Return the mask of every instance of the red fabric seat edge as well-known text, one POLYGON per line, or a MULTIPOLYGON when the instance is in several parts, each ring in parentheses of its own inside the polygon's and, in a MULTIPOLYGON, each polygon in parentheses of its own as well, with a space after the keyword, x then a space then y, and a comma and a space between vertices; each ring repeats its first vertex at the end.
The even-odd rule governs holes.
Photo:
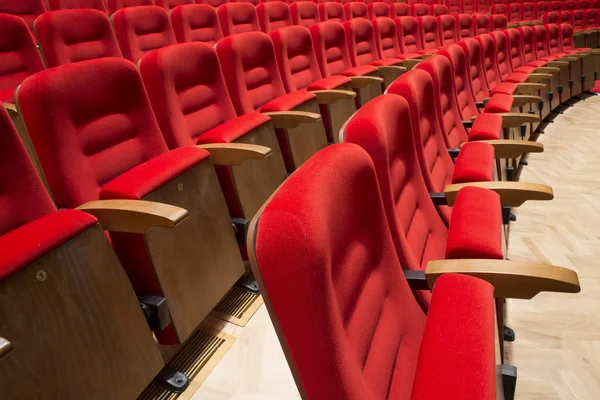
POLYGON ((270 118, 266 115, 259 113, 253 113, 249 114, 245 114, 241 116, 225 122, 201 134, 196 141, 197 144, 217 143, 231 143, 259 127, 270 121, 270 118))
POLYGON ((260 112, 268 112, 289 111, 298 106, 299 106, 308 101, 316 98, 315 94, 308 91, 295 91, 297 92, 292 92, 274 99, 268 102, 261 107, 260 112))
POLYGON ((499 140, 502 129, 503 117, 493 113, 485 113, 477 116, 469 133, 469 141, 488 140, 499 140))
POLYGON ((467 142, 461 148, 458 156, 456 160, 454 172, 452 178, 452 183, 485 182, 493 181, 493 172, 495 163, 494 150, 493 146, 487 143, 479 142, 467 142))

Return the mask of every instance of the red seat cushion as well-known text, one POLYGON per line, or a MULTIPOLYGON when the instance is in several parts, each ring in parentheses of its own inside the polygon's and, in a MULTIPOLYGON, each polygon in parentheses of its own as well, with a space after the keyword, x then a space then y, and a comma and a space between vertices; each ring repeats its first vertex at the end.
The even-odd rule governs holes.
MULTIPOLYGON (((538 67, 542 67, 546 65, 548 61, 540 60, 533 60, 535 61, 531 61, 526 65, 538 67)), ((518 69, 517 70, 518 72, 518 69)))
POLYGON ((453 259, 503 259, 502 242, 502 222, 500 196, 491 190, 475 187, 465 187, 458 192, 454 205, 446 247, 446 259, 453 259))
POLYGON ((287 94, 276 98, 268 102, 261 107, 260 112, 266 112, 289 111, 298 106, 299 106, 308 101, 316 98, 315 94, 308 91, 295 91, 287 94))
POLYGON ((510 112, 512 105, 514 101, 513 97, 511 95, 503 94, 497 94, 492 96, 485 106, 484 113, 499 113, 510 112))
POLYGON ((501 94, 506 94, 511 95, 516 91, 518 87, 516 83, 510 82, 503 82, 499 84, 490 92, 490 95, 501 94))
POLYGON ((384 58, 386 59, 381 59, 373 62, 370 64, 377 66, 387 66, 400 65, 401 61, 397 58, 384 58))
POLYGON ((505 82, 522 83, 526 82, 529 77, 529 74, 525 73, 517 72, 509 75, 505 80, 505 82))
POLYGON ((516 69, 515 72, 520 73, 524 73, 528 74, 535 73, 537 67, 532 65, 524 65, 526 66, 521 66, 516 69))
POLYGON ((419 53, 405 53, 397 56, 397 58, 402 59, 400 60, 407 59, 421 59, 421 58, 423 54, 419 53))
POLYGON ((321 79, 310 84, 307 88, 309 90, 329 90, 336 89, 343 85, 351 83, 351 81, 348 77, 340 75, 334 75, 329 77, 321 79))
POLYGON ((455 167, 452 179, 452 183, 480 182, 493 180, 493 170, 495 163, 494 150, 493 146, 487 143, 477 142, 467 142, 462 147, 456 160, 455 167))
POLYGON ((351 68, 348 69, 342 72, 342 75, 347 76, 362 76, 367 75, 373 73, 377 73, 378 71, 377 67, 376 67, 372 65, 362 65, 364 66, 359 66, 351 68))
POLYGON ((208 158, 210 154, 205 150, 194 147, 182 147, 162 154, 127 171, 103 186, 100 192, 100 199, 141 199, 204 160, 208 158))
POLYGON ((231 143, 250 132, 270 121, 269 117, 260 113, 249 113, 225 122, 207 131, 199 136, 196 141, 197 144, 216 143, 231 143))
POLYGON ((502 130, 502 126, 503 118, 499 115, 491 113, 485 113, 478 116, 475 120, 469 134, 469 141, 488 140, 496 140, 500 139, 500 133, 502 130))
POLYGON ((66 209, 48 214, 15 229, 0 237, 0 249, 4 249, 0 258, 0 281, 4 280, 24 267, 60 246, 90 227, 97 223, 97 219, 89 214, 75 210, 66 209))

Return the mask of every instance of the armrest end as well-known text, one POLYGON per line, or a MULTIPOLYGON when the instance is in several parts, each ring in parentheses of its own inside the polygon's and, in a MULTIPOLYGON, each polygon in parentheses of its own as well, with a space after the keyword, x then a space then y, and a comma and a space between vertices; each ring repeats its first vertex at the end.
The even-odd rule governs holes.
POLYGON ((515 140, 484 140, 479 142, 488 143, 494 147, 495 154, 495 158, 512 159, 517 158, 527 153, 542 153, 544 150, 543 144, 538 142, 515 140))
POLYGON ((265 112, 264 114, 270 117, 272 121, 273 125, 276 129, 281 129, 294 128, 303 123, 316 123, 322 119, 321 115, 316 113, 300 111, 279 111, 277 112, 265 112))
POLYGON ((216 143, 212 144, 206 144, 195 146, 208 151, 211 159, 215 165, 240 165, 243 161, 251 159, 260 160, 265 158, 272 154, 272 150, 267 147, 253 144, 237 143, 216 143))
POLYGON ((370 76, 351 76, 349 77, 351 80, 353 89, 354 88, 365 88, 373 84, 379 84, 383 83, 384 79, 380 77, 370 76))
POLYGON ((524 182, 504 181, 499 182, 494 181, 492 182, 474 182, 448 185, 445 189, 445 193, 448 205, 453 206, 457 195, 460 189, 467 186, 472 186, 479 187, 494 191, 499 194, 502 206, 507 207, 518 207, 529 200, 552 200, 554 197, 552 187, 542 184, 524 182))
POLYGON ((317 100, 319 104, 334 104, 341 100, 348 99, 353 99, 357 96, 354 91, 344 90, 316 90, 311 92, 317 96, 317 100))
MULTIPOLYGON (((0 338, 0 360, 8 355, 12 352, 13 348, 12 344, 7 340, 1 337, 0 338)), ((423 278, 424 280, 424 276, 423 274, 423 278)))

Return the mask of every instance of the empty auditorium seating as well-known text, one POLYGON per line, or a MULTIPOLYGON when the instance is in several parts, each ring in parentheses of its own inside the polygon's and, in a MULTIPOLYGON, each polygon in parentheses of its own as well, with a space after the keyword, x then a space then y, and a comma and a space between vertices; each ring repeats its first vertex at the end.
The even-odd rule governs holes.
POLYGON ((308 1, 302 1, 300 2, 293 3, 289 6, 292 19, 294 25, 300 25, 306 27, 321 22, 318 5, 312 2, 308 1))
POLYGON ((434 4, 429 6, 430 8, 430 15, 437 16, 449 14, 448 8, 445 5, 441 4, 434 4))
POLYGON ((368 13, 368 8, 366 4, 359 2, 352 2, 344 4, 345 19, 348 20, 355 18, 369 18, 368 13))
MULTIPOLYGON (((213 144, 209 150, 214 163, 219 166, 217 170, 230 213, 232 217, 250 219, 286 177, 286 169, 273 127, 268 117, 259 113, 251 113, 237 116, 227 90, 214 46, 203 43, 189 43, 168 47, 151 52, 140 60, 140 72, 161 131, 170 149, 205 144, 213 144), (220 165, 218 158, 212 156, 213 149, 221 144, 241 143, 248 145, 243 151, 252 151, 253 155, 238 165, 220 165), (260 158, 260 149, 251 149, 252 145, 260 145, 272 150, 267 158, 260 158)), ((224 145, 221 151, 236 151, 224 145)))
POLYGON ((476 36, 477 35, 491 32, 492 30, 491 24, 491 20, 489 16, 481 14, 472 16, 473 24, 473 28, 476 36))
MULTIPOLYGON (((137 294, 141 296, 153 295, 167 298, 171 324, 153 328, 160 343, 172 345, 186 340, 245 271, 223 195, 207 151, 189 147, 169 151, 158 126, 137 68, 129 61, 118 58, 102 58, 57 67, 40 72, 26 79, 19 88, 17 98, 20 111, 36 149, 58 208, 76 208, 101 214, 108 205, 96 200, 144 200, 180 207, 188 212, 186 217, 178 211, 176 222, 162 222, 173 229, 148 229, 136 219, 137 223, 129 226, 123 218, 113 218, 113 227, 104 225, 104 229, 110 231, 112 243, 137 294)), ((146 205, 139 212, 125 205, 124 214, 160 210, 162 205, 146 205)), ((135 9, 131 7, 117 12, 135 9)))
POLYGON ((95 9, 107 13, 108 11, 104 0, 48 0, 49 9, 54 11, 55 10, 75 9, 88 8, 95 9))
POLYGON ((468 14, 456 14, 455 18, 457 22, 457 27, 459 38, 469 37, 473 37, 477 33, 475 29, 474 19, 468 14))
POLYGON ((535 26, 536 32, 543 32, 540 28, 544 29, 546 38, 543 41, 538 38, 538 46, 545 46, 544 56, 538 58, 543 60, 564 61, 570 62, 568 67, 569 73, 568 84, 564 86, 565 94, 567 97, 561 94, 561 102, 567 98, 575 96, 581 92, 582 82, 584 76, 582 73, 582 61, 577 57, 567 57, 570 55, 562 51, 562 42, 560 25, 555 24, 548 24, 543 27, 535 26))
POLYGON ((194 4, 194 0, 154 0, 156 6, 166 9, 168 11, 180 5, 190 4, 194 4))
POLYGON ((28 27, 32 30, 34 21, 37 17, 46 11, 46 8, 44 0, 21 0, 17 1, 11 0, 0 0, 0 13, 14 15, 24 20, 28 27))
POLYGON ((193 42, 201 42, 213 45, 223 37, 217 16, 216 10, 213 6, 206 4, 188 5, 178 6, 171 10, 170 15, 171 23, 175 37, 178 43, 193 42))
POLYGON ((573 25, 573 14, 571 10, 564 10, 560 12, 560 23, 566 23, 572 25, 573 25))
POLYGON ((0 382, 3 397, 26 399, 44 398, 53 393, 62 393, 61 397, 89 398, 89 388, 95 385, 94 396, 115 399, 137 398, 164 365, 162 358, 140 310, 140 306, 127 278, 97 219, 88 213, 69 209, 57 211, 35 170, 5 109, 0 105, 0 172, 0 182, 3 194, 0 228, 0 247, 2 251, 0 274, 2 337, 7 339, 15 350, 6 357, 0 357, 0 382), (23 385, 20 377, 27 376, 34 384, 23 385))
POLYGON ((539 2, 534 2, 535 20, 540 21, 542 20, 544 14, 550 11, 550 8, 548 2, 544 1, 537 1, 539 2))
POLYGON ((517 27, 522 20, 523 19, 522 14, 522 8, 520 3, 512 3, 508 5, 507 13, 508 25, 511 27, 517 27))
POLYGON ((428 6, 425 4, 411 4, 410 7, 411 12, 411 16, 416 17, 424 16, 426 15, 430 15, 430 11, 428 6))
POLYGON ((93 9, 68 9, 48 12, 38 17, 35 22, 35 31, 38 38, 38 42, 46 63, 49 68, 69 63, 104 57, 123 57, 112 29, 109 17, 103 12, 93 9))
POLYGON ((475 12, 479 14, 488 14, 490 11, 491 6, 493 1, 489 0, 477 0, 475 4, 476 4, 476 7, 475 12))
POLYGON ((560 48, 563 53, 565 53, 571 57, 579 58, 581 71, 580 83, 582 92, 588 90, 594 86, 595 56, 587 52, 593 50, 590 48, 576 48, 575 43, 573 26, 569 24, 562 24, 559 26, 560 32, 560 48))
MULTIPOLYGON (((216 44, 216 48, 232 102, 238 115, 260 112, 266 112, 272 119, 277 132, 280 145, 288 171, 292 172, 315 153, 327 145, 327 137, 315 94, 307 91, 286 92, 278 70, 277 62, 272 41, 269 35, 259 32, 248 32, 244 35, 234 35, 222 39, 216 44)), ((338 24, 333 21, 328 24, 338 24)))
POLYGON ((292 20, 288 4, 281 1, 273 1, 259 4, 256 8, 258 18, 261 29, 263 32, 268 33, 279 28, 292 25, 292 20))
POLYGON ((552 11, 553 12, 548 12, 546 13, 542 16, 544 25, 553 24, 559 24, 561 20, 560 14, 552 11))
POLYGON ((449 13, 453 15, 463 13, 461 2, 460 0, 445 0, 444 4, 448 7, 449 13))
POLYGON ((421 54, 402 54, 399 43, 396 23, 390 18, 381 17, 373 20, 372 21, 377 49, 380 59, 391 58, 397 58, 402 60, 402 65, 410 69, 421 60, 421 54))
POLYGON ((558 0, 555 0, 550 2, 550 10, 556 12, 560 12, 562 9, 563 11, 563 2, 558 0))
POLYGON ((536 18, 535 3, 531 2, 524 2, 522 5, 521 25, 526 24, 541 23, 541 19, 536 18))
POLYGON ((320 17, 321 22, 329 21, 344 22, 346 21, 346 17, 344 7, 341 3, 326 2, 318 5, 320 17))
POLYGON ((329 143, 338 142, 340 130, 349 117, 356 111, 355 99, 357 95, 352 91, 353 87, 351 78, 340 75, 333 75, 323 79, 312 43, 312 38, 308 29, 296 26, 279 29, 271 33, 279 70, 285 89, 288 93, 301 90, 308 90, 316 94, 320 112, 323 118, 329 143))
POLYGON ((425 50, 423 44, 422 33, 420 29, 418 20, 413 17, 407 16, 405 17, 398 17, 394 19, 396 26, 400 50, 403 55, 415 58, 424 54, 429 54, 434 52, 436 50, 425 50))
POLYGON ((450 44, 455 43, 459 40, 458 35, 458 30, 456 25, 456 21, 454 17, 450 15, 443 15, 437 17, 440 37, 442 46, 450 44))
POLYGON ((354 89, 357 94, 356 104, 358 108, 372 99, 382 94, 382 89, 381 84, 384 80, 379 75, 378 68, 371 65, 365 65, 357 67, 353 67, 349 54, 345 33, 344 26, 340 23, 332 21, 328 21, 314 25, 309 28, 313 40, 313 44, 321 72, 323 77, 328 77, 336 75, 342 75, 350 77, 354 89))
POLYGON ((423 43, 423 50, 427 52, 432 52, 436 50, 442 46, 442 40, 441 42, 440 32, 438 28, 438 22, 436 17, 430 16, 417 17, 421 38, 423 43))
POLYGON ((218 7, 217 12, 218 17, 223 35, 228 36, 239 33, 255 31, 260 31, 260 26, 256 9, 252 4, 245 2, 240 2, 236 3, 227 3, 218 7))
POLYGON ((379 17, 390 17, 390 9, 388 4, 381 2, 376 2, 368 4, 368 15, 369 19, 373 19, 379 17))
POLYGON ((476 12, 476 5, 475 7, 476 0, 460 0, 461 2, 461 11, 459 12, 463 13, 472 14, 476 12))
POLYGON ((196 0, 196 4, 206 4, 212 6, 216 8, 223 4, 227 3, 230 1, 228 0, 196 0))
POLYGON ((490 16, 491 26, 491 30, 494 31, 502 31, 506 29, 508 24, 507 19, 505 15, 497 14, 490 16))
POLYGON ((410 7, 408 4, 404 3, 394 3, 389 5, 391 12, 391 17, 394 18, 404 16, 410 16, 410 7))
POLYGON ((109 14, 112 14, 118 10, 122 8, 138 6, 143 6, 154 5, 154 0, 107 0, 107 5, 109 14))
POLYGON ((124 57, 135 63, 145 54, 149 51, 177 43, 167 12, 163 9, 155 6, 141 6, 139 7, 131 7, 120 9, 111 16, 119 46, 124 57))

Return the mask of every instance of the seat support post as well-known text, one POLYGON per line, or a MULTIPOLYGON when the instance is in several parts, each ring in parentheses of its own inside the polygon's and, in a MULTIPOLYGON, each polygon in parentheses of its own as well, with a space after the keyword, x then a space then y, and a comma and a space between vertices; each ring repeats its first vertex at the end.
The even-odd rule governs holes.
POLYGON ((186 390, 190 383, 189 378, 185 374, 170 367, 165 366, 154 379, 153 382, 158 384, 175 393, 182 393, 186 390))
POLYGON ((504 400, 514 400, 515 396, 515 392, 517 379, 517 368, 514 366, 502 364, 501 368, 502 380, 504 392, 504 400))

